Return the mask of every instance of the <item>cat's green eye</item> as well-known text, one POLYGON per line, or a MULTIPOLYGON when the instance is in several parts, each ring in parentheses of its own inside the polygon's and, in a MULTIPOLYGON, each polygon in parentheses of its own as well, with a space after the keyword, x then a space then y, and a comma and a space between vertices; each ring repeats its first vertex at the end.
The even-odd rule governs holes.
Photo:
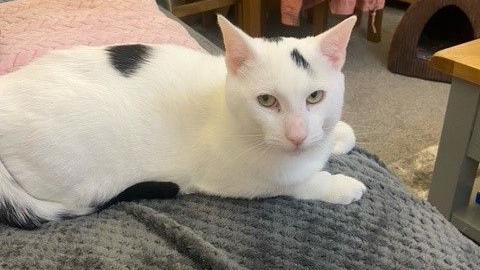
POLYGON ((273 96, 268 94, 264 94, 257 97, 257 99, 260 105, 265 107, 269 108, 277 104, 277 99, 273 96))
POLYGON ((323 99, 325 95, 325 91, 321 90, 320 90, 312 92, 309 96, 308 96, 306 101, 307 101, 308 104, 314 104, 318 103, 323 100, 323 99))

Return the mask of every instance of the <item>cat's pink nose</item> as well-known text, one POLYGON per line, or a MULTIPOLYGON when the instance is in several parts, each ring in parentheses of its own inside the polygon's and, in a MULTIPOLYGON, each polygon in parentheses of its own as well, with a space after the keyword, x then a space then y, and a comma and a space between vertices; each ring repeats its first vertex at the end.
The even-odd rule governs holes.
POLYGON ((297 147, 303 143, 307 136, 307 133, 306 124, 303 118, 296 116, 298 117, 291 117, 287 122, 286 134, 285 135, 288 140, 297 147))
POLYGON ((298 147, 299 146, 303 143, 306 137, 307 136, 302 136, 304 137, 287 138, 291 143, 298 147))

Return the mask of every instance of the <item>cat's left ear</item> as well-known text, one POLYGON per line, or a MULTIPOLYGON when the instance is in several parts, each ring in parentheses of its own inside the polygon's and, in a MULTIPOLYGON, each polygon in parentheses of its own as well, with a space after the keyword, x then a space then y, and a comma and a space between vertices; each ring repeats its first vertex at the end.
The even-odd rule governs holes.
POLYGON ((240 68, 244 66, 248 61, 252 61, 256 57, 254 49, 251 44, 252 38, 246 34, 241 30, 228 21, 224 16, 217 15, 219 27, 220 26, 223 37, 225 48, 225 59, 228 71, 233 74, 237 74, 240 68))
POLYGON ((357 20, 357 16, 351 16, 327 31, 315 37, 320 47, 321 54, 326 57, 330 64, 337 70, 341 70, 345 62, 346 54, 346 50, 351 34, 353 28, 357 20))

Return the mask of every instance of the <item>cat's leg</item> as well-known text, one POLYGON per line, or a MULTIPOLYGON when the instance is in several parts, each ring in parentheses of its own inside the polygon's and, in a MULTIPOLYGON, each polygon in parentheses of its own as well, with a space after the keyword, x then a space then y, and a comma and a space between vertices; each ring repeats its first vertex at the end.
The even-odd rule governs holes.
POLYGON ((334 128, 333 132, 334 136, 334 143, 333 154, 345 154, 352 150, 355 145, 356 141, 355 135, 353 130, 349 125, 342 121, 339 121, 334 128))
POLYGON ((315 173, 307 182, 301 184, 294 189, 290 195, 298 199, 319 200, 336 204, 349 204, 360 199, 367 189, 363 183, 351 177, 340 174, 333 175, 324 171, 315 173))

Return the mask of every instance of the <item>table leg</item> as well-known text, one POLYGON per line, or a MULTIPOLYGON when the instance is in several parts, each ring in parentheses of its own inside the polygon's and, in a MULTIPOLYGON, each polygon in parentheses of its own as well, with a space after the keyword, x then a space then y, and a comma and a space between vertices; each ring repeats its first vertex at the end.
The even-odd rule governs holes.
POLYGON ((381 40, 382 26, 383 13, 383 9, 379 10, 374 11, 376 12, 370 12, 369 15, 368 25, 367 40, 374 42, 380 42, 381 40))
POLYGON ((472 84, 459 79, 453 79, 451 88, 440 142, 428 200, 449 220, 454 210, 467 205, 475 178, 478 162, 467 156, 469 143, 477 113, 477 108, 479 104, 480 90, 472 84))
POLYGON ((362 9, 357 8, 356 10, 355 8, 355 14, 357 17, 357 21, 355 25, 356 27, 360 25, 361 25, 362 20, 363 16, 363 12, 364 13, 362 9))
POLYGON ((312 20, 313 28, 313 35, 317 35, 327 30, 328 26, 329 3, 329 1, 326 0, 316 5, 312 8, 313 10, 312 20))
POLYGON ((253 37, 260 37, 262 34, 262 0, 243 0, 238 4, 239 12, 238 10, 239 20, 239 26, 248 34, 253 37))

